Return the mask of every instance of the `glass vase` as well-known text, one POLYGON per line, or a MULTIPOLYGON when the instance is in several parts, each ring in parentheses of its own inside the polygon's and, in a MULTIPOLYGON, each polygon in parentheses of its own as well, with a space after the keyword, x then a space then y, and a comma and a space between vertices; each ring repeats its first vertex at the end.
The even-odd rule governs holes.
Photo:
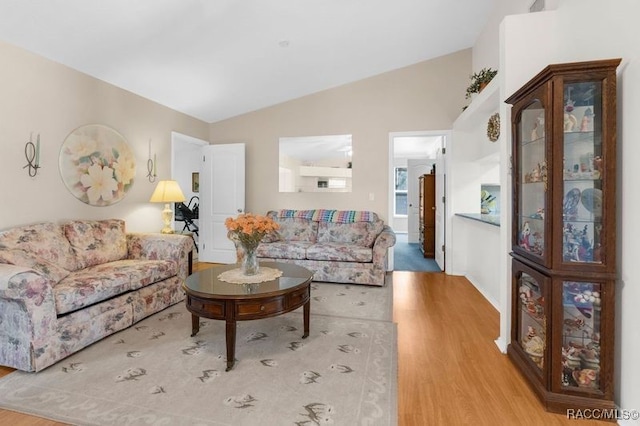
POLYGON ((230 233, 229 232, 228 237, 234 244, 236 252, 236 264, 240 266, 241 268, 245 254, 245 251, 243 245, 235 234, 230 233))
POLYGON ((259 270, 259 263, 257 257, 256 248, 244 247, 244 256, 241 265, 241 269, 244 275, 250 276, 258 274, 259 270))

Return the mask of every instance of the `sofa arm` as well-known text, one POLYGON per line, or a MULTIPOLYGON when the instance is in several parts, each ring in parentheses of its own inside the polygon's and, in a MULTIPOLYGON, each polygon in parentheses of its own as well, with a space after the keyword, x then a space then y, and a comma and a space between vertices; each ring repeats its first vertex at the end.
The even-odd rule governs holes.
POLYGON ((389 225, 385 225, 380 233, 373 244, 373 264, 378 267, 386 269, 387 265, 387 253, 390 247, 393 247, 396 243, 396 234, 393 230, 389 225))
POLYGON ((55 302, 52 289, 52 283, 48 278, 29 268, 7 264, 0 264, 0 364, 27 371, 31 371, 33 367, 33 351, 45 345, 54 334, 57 321, 55 302))
POLYGON ((127 237, 128 259, 170 260, 177 262, 179 268, 178 275, 180 278, 185 279, 191 274, 192 268, 192 254, 194 247, 193 239, 188 236, 177 234, 133 233, 128 233, 127 237))

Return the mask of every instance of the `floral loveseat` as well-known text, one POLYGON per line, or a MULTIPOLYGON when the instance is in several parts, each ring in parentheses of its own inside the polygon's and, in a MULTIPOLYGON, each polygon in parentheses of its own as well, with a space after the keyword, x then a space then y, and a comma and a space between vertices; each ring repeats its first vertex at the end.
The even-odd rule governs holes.
POLYGON ((193 242, 189 237, 181 235, 143 234, 125 233, 125 221, 113 219, 98 221, 70 221, 61 225, 50 222, 24 226, 0 231, 0 364, 26 371, 38 371, 106 336, 125 328, 148 316, 182 300, 184 296, 181 286, 189 273, 193 242))
POLYGON ((271 211, 266 214, 281 226, 277 232, 267 235, 258 247, 257 253, 259 260, 295 263, 314 272, 314 280, 332 282, 376 285, 383 286, 385 282, 388 249, 394 245, 396 240, 394 231, 382 222, 374 212, 366 211, 336 210, 291 210, 271 211))

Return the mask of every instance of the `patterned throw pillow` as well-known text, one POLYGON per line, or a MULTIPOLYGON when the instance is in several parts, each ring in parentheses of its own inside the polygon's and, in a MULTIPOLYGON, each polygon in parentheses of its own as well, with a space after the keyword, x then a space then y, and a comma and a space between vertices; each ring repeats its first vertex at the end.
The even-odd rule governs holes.
POLYGON ((344 223, 320 222, 318 233, 318 243, 330 243, 351 244, 371 248, 373 245, 377 236, 381 233, 384 225, 382 221, 378 221, 373 223, 365 222, 344 223))
POLYGON ((305 219, 295 217, 293 218, 278 218, 275 220, 279 227, 278 231, 279 239, 283 241, 297 241, 316 242, 318 226, 318 222, 316 222, 305 219))
POLYGON ((117 219, 95 221, 83 220, 72 221, 63 225, 64 232, 72 247, 76 254, 79 269, 127 258, 127 246, 125 228, 125 221, 117 219))
POLYGON ((0 263, 5 263, 30 268, 46 276, 56 284, 70 274, 70 271, 56 265, 23 250, 15 249, 10 249, 8 250, 0 250, 0 263))

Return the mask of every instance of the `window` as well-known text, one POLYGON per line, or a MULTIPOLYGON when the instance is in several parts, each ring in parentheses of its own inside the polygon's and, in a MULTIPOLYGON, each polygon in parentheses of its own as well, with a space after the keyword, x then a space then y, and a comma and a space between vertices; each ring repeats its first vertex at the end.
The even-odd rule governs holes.
POLYGON ((407 216, 408 212, 407 178, 407 167, 395 167, 395 186, 394 209, 394 214, 397 216, 407 216))

